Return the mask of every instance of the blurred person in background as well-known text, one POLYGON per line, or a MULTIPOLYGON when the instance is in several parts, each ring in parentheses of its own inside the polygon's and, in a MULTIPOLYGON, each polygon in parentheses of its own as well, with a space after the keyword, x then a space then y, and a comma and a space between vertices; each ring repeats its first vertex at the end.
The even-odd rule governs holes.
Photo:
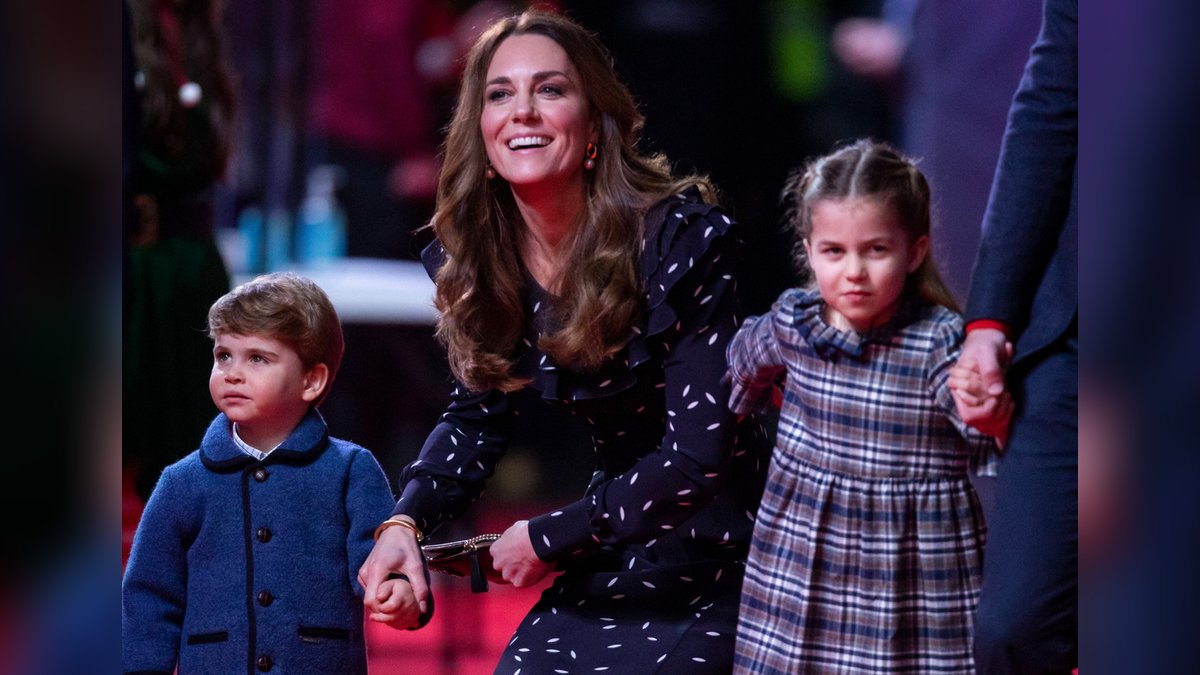
POLYGON ((141 113, 137 158, 128 179, 137 219, 126 234, 127 260, 124 304, 123 371, 124 464, 133 472, 137 495, 146 500, 163 467, 187 453, 213 416, 213 403, 198 384, 205 380, 211 347, 203 331, 208 306, 229 289, 230 279, 216 245, 213 229, 213 188, 225 173, 231 144, 235 102, 219 27, 223 3, 218 0, 128 0, 133 26, 133 44, 137 65, 136 83, 141 113))
POLYGON ((963 2, 956 0, 883 0, 878 15, 845 17, 835 25, 831 37, 833 52, 848 70, 886 85, 895 117, 895 142, 919 162, 936 196, 933 228, 940 243, 932 252, 957 300, 965 300, 981 222, 998 155, 1008 107, 1022 71, 1042 13, 1040 0, 1014 0, 1003 3, 963 2))
POLYGON ((452 19, 447 3, 424 0, 317 0, 312 3, 312 42, 309 56, 308 129, 310 148, 306 162, 311 166, 331 165, 340 168, 337 196, 347 218, 346 254, 350 256, 416 260, 421 248, 412 243, 413 232, 426 223, 431 214, 437 173, 435 146, 440 117, 434 106, 437 77, 453 78, 454 72, 444 61, 451 61, 454 53, 423 50, 431 36, 447 30, 452 19))

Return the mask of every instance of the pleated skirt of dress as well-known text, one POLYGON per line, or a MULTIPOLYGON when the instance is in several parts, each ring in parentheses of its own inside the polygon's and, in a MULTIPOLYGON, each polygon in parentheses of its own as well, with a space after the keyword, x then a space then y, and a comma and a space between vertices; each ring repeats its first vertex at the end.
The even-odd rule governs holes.
POLYGON ((734 672, 759 674, 800 673, 974 673, 971 649, 973 616, 979 599, 986 528, 979 502, 967 475, 887 479, 854 477, 831 472, 778 452, 774 456, 755 527, 744 583, 734 672))

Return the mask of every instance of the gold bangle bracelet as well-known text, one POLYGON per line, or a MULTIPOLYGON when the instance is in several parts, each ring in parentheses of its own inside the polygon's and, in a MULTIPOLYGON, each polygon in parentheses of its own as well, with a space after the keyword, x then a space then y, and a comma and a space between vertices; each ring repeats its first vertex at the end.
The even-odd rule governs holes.
POLYGON ((409 530, 414 534, 418 545, 422 542, 424 537, 422 532, 418 529, 416 525, 407 521, 396 518, 390 518, 379 525, 374 532, 374 540, 377 541, 384 530, 393 526, 399 526, 409 530))

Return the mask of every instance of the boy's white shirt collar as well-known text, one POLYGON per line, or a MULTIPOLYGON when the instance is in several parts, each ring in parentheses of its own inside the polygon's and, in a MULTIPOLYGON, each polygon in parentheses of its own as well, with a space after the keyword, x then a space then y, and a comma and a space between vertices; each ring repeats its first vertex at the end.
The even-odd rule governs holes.
POLYGON ((237 429, 237 423, 232 423, 232 438, 235 444, 244 452, 259 461, 263 460, 280 445, 277 445, 265 452, 261 451, 245 442, 239 435, 237 429))

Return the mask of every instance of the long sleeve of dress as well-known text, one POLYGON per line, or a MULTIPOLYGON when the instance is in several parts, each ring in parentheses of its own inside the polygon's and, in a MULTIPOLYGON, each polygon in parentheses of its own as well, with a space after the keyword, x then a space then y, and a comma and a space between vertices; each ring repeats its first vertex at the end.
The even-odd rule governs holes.
POLYGON ((780 304, 778 300, 767 314, 748 318, 729 344, 727 350, 728 371, 732 387, 729 405, 733 412, 742 415, 756 411, 768 404, 772 390, 779 377, 787 371, 778 336, 777 324, 787 318, 779 314, 780 304))
POLYGON ((730 387, 724 381, 725 347, 738 325, 738 307, 734 269, 740 246, 727 216, 710 208, 699 213, 668 216, 680 219, 678 239, 688 243, 701 242, 695 252, 686 244, 678 244, 662 258, 661 278, 651 277, 649 283, 666 292, 665 300, 675 321, 653 339, 662 349, 666 418, 665 430, 658 447, 647 451, 626 470, 594 485, 582 499, 529 521, 534 549, 543 560, 552 560, 602 545, 652 541, 671 531, 708 504, 722 488, 725 468, 738 449, 734 442, 736 420, 725 405, 730 387))
POLYGON ((949 373, 956 362, 961 351, 963 336, 962 320, 956 315, 953 320, 940 322, 931 336, 931 347, 927 367, 927 385, 931 396, 940 410, 968 444, 971 468, 978 476, 996 476, 999 464, 999 457, 994 439, 978 431, 963 421, 954 402, 948 383, 949 373))
POLYGON ((429 533, 442 523, 459 517, 478 499, 488 478, 492 476, 512 437, 514 425, 511 396, 495 390, 476 394, 458 383, 452 394, 450 404, 427 439, 417 460, 404 468, 399 481, 402 491, 393 513, 410 515, 424 532, 429 533))

